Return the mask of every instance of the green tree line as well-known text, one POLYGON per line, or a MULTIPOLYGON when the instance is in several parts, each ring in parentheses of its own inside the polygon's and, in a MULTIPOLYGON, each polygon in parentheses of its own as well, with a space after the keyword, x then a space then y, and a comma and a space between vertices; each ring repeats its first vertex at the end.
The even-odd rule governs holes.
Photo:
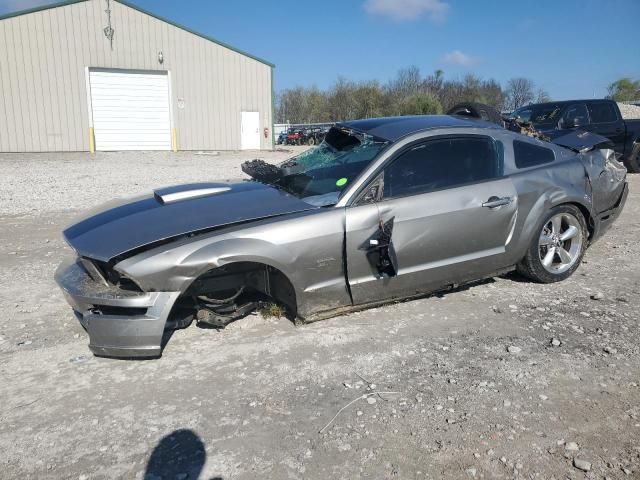
POLYGON ((629 78, 622 78, 609 85, 608 90, 608 97, 619 102, 640 100, 640 80, 633 80, 629 78))

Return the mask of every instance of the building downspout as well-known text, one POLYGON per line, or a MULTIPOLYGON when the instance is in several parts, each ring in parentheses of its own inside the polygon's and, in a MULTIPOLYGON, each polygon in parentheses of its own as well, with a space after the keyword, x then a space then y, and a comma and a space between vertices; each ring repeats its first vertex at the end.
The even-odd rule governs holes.
POLYGON ((89 139, 89 153, 95 153, 96 149, 95 144, 95 138, 93 120, 93 116, 91 94, 90 78, 89 67, 85 67, 85 76, 87 99, 88 117, 89 129, 88 127, 89 139))

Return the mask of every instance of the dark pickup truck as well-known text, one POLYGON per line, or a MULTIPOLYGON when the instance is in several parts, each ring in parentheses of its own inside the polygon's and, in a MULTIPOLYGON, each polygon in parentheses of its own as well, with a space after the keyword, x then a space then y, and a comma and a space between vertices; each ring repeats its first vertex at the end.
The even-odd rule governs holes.
POLYGON ((614 149, 621 157, 628 170, 636 173, 640 173, 640 119, 634 120, 623 119, 616 101, 601 99, 577 100, 532 104, 518 109, 509 115, 510 119, 523 123, 531 124, 535 129, 544 132, 563 130, 577 129, 592 132, 610 139, 614 149))

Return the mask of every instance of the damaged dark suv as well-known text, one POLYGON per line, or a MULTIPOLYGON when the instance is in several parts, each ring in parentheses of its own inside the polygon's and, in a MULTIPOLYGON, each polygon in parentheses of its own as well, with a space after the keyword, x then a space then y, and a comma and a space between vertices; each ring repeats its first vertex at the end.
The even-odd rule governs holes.
POLYGON ((590 133, 572 132, 547 143, 479 120, 452 116, 414 116, 344 122, 333 127, 322 144, 277 166, 257 160, 242 165, 253 180, 236 183, 205 183, 162 188, 148 195, 113 203, 70 226, 63 234, 78 256, 60 266, 55 277, 90 338, 89 347, 96 355, 118 357, 158 357, 168 331, 189 325, 193 319, 218 328, 256 308, 258 301, 277 302, 297 321, 306 322, 394 300, 413 297, 516 269, 537 283, 565 280, 577 269, 587 247, 608 229, 621 211, 627 196, 626 170, 617 161, 605 138, 590 133))

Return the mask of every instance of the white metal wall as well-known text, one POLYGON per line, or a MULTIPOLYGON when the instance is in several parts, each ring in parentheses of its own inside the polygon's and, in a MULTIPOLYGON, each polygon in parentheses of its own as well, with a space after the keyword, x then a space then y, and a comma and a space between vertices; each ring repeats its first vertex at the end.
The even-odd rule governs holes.
MULTIPOLYGON (((86 74, 86 67, 169 71, 171 76, 173 117, 178 149, 185 150, 213 149, 228 150, 239 149, 241 144, 241 111, 256 111, 260 113, 260 129, 272 128, 272 71, 271 66, 182 29, 116 1, 111 1, 111 23, 114 30, 113 49, 102 31, 107 24, 106 4, 104 0, 88 0, 0 20, 0 152, 85 151, 89 149, 89 115, 86 74), (157 60, 161 51, 163 58, 162 64, 157 60)), ((270 148, 272 139, 261 134, 261 148, 270 148)))

